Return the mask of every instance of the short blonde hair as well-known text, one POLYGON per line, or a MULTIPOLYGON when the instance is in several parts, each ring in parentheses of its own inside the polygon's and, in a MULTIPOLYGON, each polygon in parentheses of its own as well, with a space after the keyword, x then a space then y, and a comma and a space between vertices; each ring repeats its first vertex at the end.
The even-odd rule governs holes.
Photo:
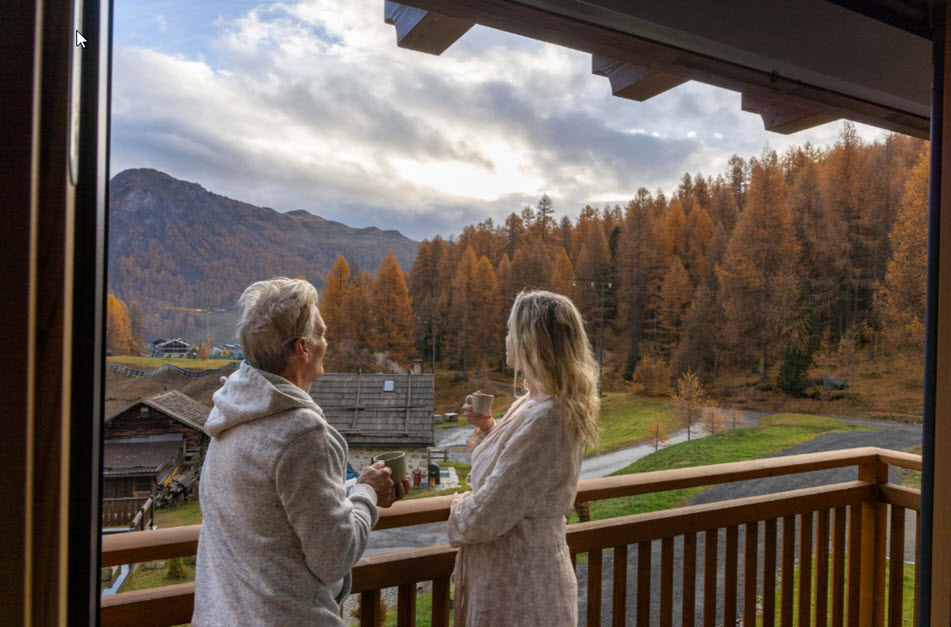
MULTIPOLYGON (((516 296, 509 318, 509 329, 513 343, 516 374, 521 371, 544 392, 554 397, 557 404, 567 415, 579 438, 586 444, 596 447, 598 439, 597 423, 601 401, 597 389, 598 370, 591 351, 581 315, 570 299, 548 291, 524 290, 516 296)), ((515 402, 519 405, 528 396, 524 396, 515 402)))
POLYGON ((241 317, 236 327, 236 332, 246 360, 254 367, 279 375, 287 366, 289 356, 293 351, 293 342, 299 338, 305 338, 310 344, 316 317, 318 298, 317 290, 306 280, 280 277, 269 280, 255 282, 245 290, 238 301, 241 317))

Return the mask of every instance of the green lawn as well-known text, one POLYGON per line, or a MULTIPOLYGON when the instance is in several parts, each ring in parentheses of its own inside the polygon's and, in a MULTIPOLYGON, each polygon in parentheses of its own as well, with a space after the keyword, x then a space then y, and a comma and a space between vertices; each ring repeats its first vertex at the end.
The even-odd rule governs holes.
POLYGON ((192 525, 200 524, 202 521, 202 515, 199 501, 195 499, 170 510, 157 509, 154 518, 155 525, 162 528, 192 525))
POLYGON ((180 579, 167 577, 167 568, 151 569, 146 569, 141 564, 136 566, 120 588, 120 592, 127 592, 190 582, 195 580, 195 565, 185 564, 186 577, 180 579))
POLYGON ((136 356, 108 356, 107 363, 114 363, 132 368, 146 371, 156 369, 168 363, 186 369, 204 370, 209 369, 218 369, 238 361, 227 359, 209 359, 205 360, 181 358, 155 358, 136 356))
MULTIPOLYGON (((914 621, 915 579, 915 564, 904 563, 903 571, 902 625, 912 625, 914 621)), ((798 614, 799 570, 798 566, 794 569, 793 600, 793 624, 799 624, 798 614)), ((775 595, 775 624, 780 625, 781 605, 781 588, 780 573, 777 571, 777 581, 775 595)), ((815 618, 816 572, 816 559, 812 560, 812 587, 810 617, 815 618)), ((831 584, 825 592, 828 597, 828 606, 830 614, 832 606, 836 601, 831 595, 831 584)), ((886 559, 885 588, 887 592, 890 575, 889 565, 890 560, 886 559)), ((886 593, 885 606, 885 615, 887 618, 889 603, 886 593)), ((845 572, 845 589, 848 590, 848 572, 845 572)), ((762 625, 762 616, 758 614, 756 624, 762 625)), ((847 602, 843 601, 846 605, 845 613, 847 614, 847 602)), ((831 572, 828 580, 831 582, 831 572)))
MULTIPOLYGON (((851 430, 860 428, 834 419, 800 414, 778 414, 762 420, 759 427, 730 430, 701 439, 676 444, 660 450, 614 473, 620 475, 740 461, 769 457, 782 450, 829 432, 851 430)), ((678 506, 706 488, 700 487, 599 501, 590 504, 592 520, 596 520, 660 510, 678 506)), ((577 514, 572 513, 568 523, 577 522, 577 514)))
MULTIPOLYGON (((431 627, 432 621, 432 592, 428 591, 416 596, 416 627, 431 627)), ((396 627, 397 623, 397 607, 387 608, 384 625, 386 627, 396 627)), ((450 583, 450 598, 454 593, 454 586, 450 583)), ((450 625, 453 621, 453 611, 450 609, 450 625)), ((352 627, 358 625, 358 622, 353 622, 352 627)))
POLYGON ((648 437, 648 427, 659 415, 664 421, 668 432, 679 429, 682 421, 670 399, 662 399, 643 397, 628 393, 607 393, 601 400, 601 410, 598 422, 600 439, 599 450, 589 449, 584 453, 587 457, 609 452, 644 442, 648 437))

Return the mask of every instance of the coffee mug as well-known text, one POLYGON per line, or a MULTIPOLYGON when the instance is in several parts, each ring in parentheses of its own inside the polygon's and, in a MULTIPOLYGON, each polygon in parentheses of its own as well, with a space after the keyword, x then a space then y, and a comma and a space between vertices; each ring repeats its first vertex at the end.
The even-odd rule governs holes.
POLYGON ((393 451, 380 454, 372 458, 373 463, 383 461, 387 467, 391 468, 391 478, 395 485, 400 482, 407 476, 406 457, 404 451, 393 451))
POLYGON ((493 398, 494 395, 477 392, 472 394, 472 409, 475 414, 491 414, 491 410, 493 398))

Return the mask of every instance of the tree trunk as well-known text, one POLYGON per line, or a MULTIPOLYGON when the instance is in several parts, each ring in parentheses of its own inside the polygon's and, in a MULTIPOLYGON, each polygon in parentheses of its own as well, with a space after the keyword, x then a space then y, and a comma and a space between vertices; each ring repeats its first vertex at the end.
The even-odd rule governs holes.
POLYGON ((759 366, 759 379, 757 383, 757 387, 763 387, 765 383, 766 377, 766 370, 767 350, 765 344, 761 349, 760 353, 759 366))

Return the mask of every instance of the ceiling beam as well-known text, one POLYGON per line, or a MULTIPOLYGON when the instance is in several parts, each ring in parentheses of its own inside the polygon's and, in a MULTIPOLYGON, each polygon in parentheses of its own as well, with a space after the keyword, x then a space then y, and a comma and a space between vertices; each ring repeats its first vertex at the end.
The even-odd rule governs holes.
POLYGON ((557 11, 539 8, 511 0, 402 0, 406 5, 437 12, 447 16, 593 54, 597 54, 638 66, 646 66, 662 72, 805 109, 813 109, 835 117, 848 119, 893 131, 928 139, 930 124, 929 117, 788 77, 664 43, 557 11))
POLYGON ((387 0, 384 5, 384 22, 395 27, 397 34, 397 43, 398 47, 439 56, 467 32, 475 22, 462 20, 387 0))
POLYGON ((763 121, 765 130, 785 134, 791 134, 837 120, 836 116, 825 113, 819 110, 790 105, 786 103, 771 101, 758 96, 744 93, 741 100, 741 107, 743 111, 759 114, 763 121))
POLYGON ((592 74, 609 78, 613 95, 619 97, 642 102, 682 84, 688 80, 681 77, 658 71, 647 67, 639 66, 595 54, 592 58, 592 74))

